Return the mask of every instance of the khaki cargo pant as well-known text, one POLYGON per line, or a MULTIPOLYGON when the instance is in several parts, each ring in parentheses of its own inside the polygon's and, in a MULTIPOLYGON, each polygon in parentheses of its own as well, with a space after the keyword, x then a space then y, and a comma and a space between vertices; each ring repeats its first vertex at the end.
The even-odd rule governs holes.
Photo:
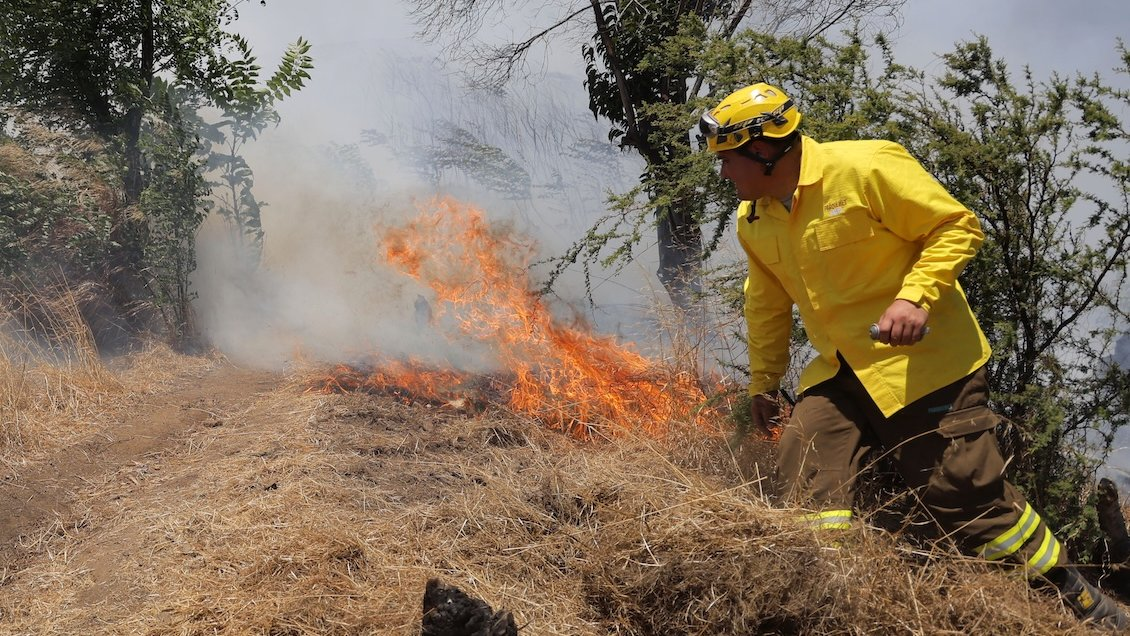
POLYGON ((884 417, 843 359, 837 376, 808 390, 797 404, 779 442, 777 480, 784 502, 816 511, 806 517, 818 528, 844 528, 849 521, 862 459, 875 446, 890 452, 909 488, 944 532, 953 537, 964 551, 992 560, 1008 558, 1026 563, 1030 577, 1067 562, 1065 551, 1021 493, 1004 478, 1005 465, 993 429, 1000 420, 987 406, 988 387, 984 368, 911 404, 889 418, 884 417))

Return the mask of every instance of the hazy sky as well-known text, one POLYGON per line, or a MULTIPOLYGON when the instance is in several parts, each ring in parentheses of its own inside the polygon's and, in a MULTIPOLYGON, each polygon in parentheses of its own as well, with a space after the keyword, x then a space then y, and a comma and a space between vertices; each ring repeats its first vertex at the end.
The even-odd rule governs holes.
MULTIPOLYGON (((987 36, 996 53, 1015 68, 1028 63, 1040 74, 1053 69, 1067 74, 1077 70, 1107 72, 1118 62, 1114 50, 1115 38, 1130 36, 1130 3, 1125 0, 952 0, 909 0, 904 7, 902 26, 894 33, 897 60, 928 69, 938 54, 950 50, 954 42, 981 34, 987 36)), ((243 13, 237 30, 249 37, 263 60, 270 60, 286 43, 300 34, 315 43, 316 50, 333 57, 356 48, 391 48, 428 55, 426 47, 413 38, 415 27, 408 14, 408 4, 402 0, 334 1, 316 4, 307 0, 269 0, 265 8, 250 0, 239 6, 243 13)), ((516 37, 528 34, 522 23, 489 25, 497 34, 513 33, 516 37)), ((542 15, 543 24, 554 16, 548 10, 542 15)), ((319 70, 333 75, 335 69, 322 66, 319 70)), ((565 55, 576 55, 571 48, 565 55)), ((348 65, 336 70, 349 71, 348 65)))
MULTIPOLYGON (((364 84, 372 74, 373 59, 388 53, 401 57, 440 58, 440 46, 415 39, 416 28, 408 13, 409 3, 402 0, 339 0, 315 4, 309 0, 268 0, 266 7, 253 0, 245 0, 239 7, 243 15, 234 28, 250 39, 264 66, 269 70, 287 43, 301 35, 313 43, 316 68, 309 88, 281 105, 284 122, 281 128, 312 141, 354 139, 360 126, 370 126, 373 113, 365 102, 375 100, 364 84), (319 116, 331 111, 332 117, 319 116)), ((901 26, 892 34, 897 61, 929 71, 940 70, 939 54, 951 51, 955 42, 985 34, 997 56, 1003 58, 1015 73, 1028 64, 1040 79, 1052 71, 1070 75, 1077 71, 1108 73, 1119 63, 1115 48, 1116 38, 1130 34, 1130 3, 1126 0, 947 0, 908 0, 903 10, 901 26)), ((570 70, 578 76, 575 85, 579 100, 584 103, 580 58, 575 41, 561 46, 552 60, 536 52, 532 59, 534 66, 570 70)), ((523 18, 487 26, 496 36, 517 39, 530 34, 523 18)), ((542 26, 558 16, 552 9, 534 17, 542 26)), ((417 80, 424 85, 438 79, 421 75, 417 80)))
POLYGON ((904 23, 896 36, 898 60, 929 70, 936 54, 951 50, 954 41, 971 39, 975 33, 986 36, 998 57, 1005 59, 1014 70, 1029 63, 1039 78, 1054 70, 1067 75, 1077 70, 1107 73, 1118 63, 1115 47, 1116 38, 1130 36, 1130 4, 1124 0, 1080 0, 1076 2, 1049 0, 910 0, 904 9, 904 23))

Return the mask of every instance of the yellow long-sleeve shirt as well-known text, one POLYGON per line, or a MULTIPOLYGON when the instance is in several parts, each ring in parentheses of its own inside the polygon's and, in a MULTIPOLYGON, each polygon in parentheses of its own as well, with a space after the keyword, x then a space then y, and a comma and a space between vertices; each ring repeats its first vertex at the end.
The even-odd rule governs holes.
POLYGON ((988 360, 991 350, 956 279, 985 237, 974 214, 956 200, 900 145, 883 141, 852 141, 821 143, 804 136, 799 183, 789 209, 772 197, 739 205, 736 233, 749 261, 745 299, 752 395, 777 388, 788 362, 792 307, 795 303, 817 356, 801 373, 800 391, 834 376, 839 366, 837 351, 848 362, 883 413, 888 416, 917 399, 974 371, 988 360), (929 312, 930 334, 913 346, 893 347, 870 340, 868 329, 897 297, 915 302, 929 312))

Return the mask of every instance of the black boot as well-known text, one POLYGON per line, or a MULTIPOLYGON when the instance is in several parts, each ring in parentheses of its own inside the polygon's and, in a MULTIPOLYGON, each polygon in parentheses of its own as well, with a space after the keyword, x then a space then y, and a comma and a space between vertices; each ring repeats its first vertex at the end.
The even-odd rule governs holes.
POLYGON ((1066 566, 1053 568, 1045 576, 1047 581, 1052 584, 1064 602, 1081 620, 1103 628, 1120 631, 1130 629, 1130 620, 1118 604, 1085 579, 1075 567, 1066 566))

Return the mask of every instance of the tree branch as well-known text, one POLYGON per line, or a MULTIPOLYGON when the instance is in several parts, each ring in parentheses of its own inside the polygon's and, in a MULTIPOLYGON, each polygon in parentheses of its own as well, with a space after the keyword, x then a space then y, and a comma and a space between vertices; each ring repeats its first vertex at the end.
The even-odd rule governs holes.
POLYGON ((646 141, 641 138, 636 111, 620 61, 617 54, 614 41, 609 31, 609 27, 601 10, 599 0, 590 0, 599 35, 605 48, 609 70, 615 78, 624 112, 626 126, 628 135, 626 140, 630 142, 642 151, 642 145, 646 141))
POLYGON ((495 68, 486 74, 484 84, 492 88, 498 88, 505 84, 512 76, 515 68, 519 65, 526 54, 533 45, 567 23, 587 11, 588 7, 582 7, 550 26, 522 41, 493 49, 493 55, 489 56, 487 62, 495 68))

